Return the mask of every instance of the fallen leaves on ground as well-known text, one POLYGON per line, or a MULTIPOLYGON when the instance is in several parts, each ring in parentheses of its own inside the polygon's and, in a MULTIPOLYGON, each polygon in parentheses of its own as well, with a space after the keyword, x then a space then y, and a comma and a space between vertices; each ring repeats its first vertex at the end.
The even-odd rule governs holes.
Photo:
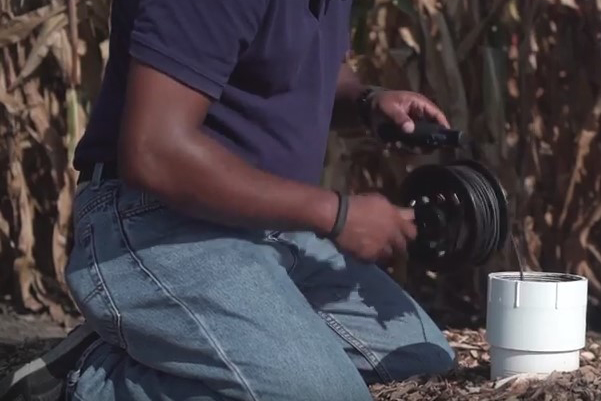
MULTIPOLYGON (((444 331, 448 340, 457 353, 458 367, 444 376, 424 377, 416 376, 403 381, 385 385, 379 384, 370 387, 375 400, 380 401, 417 401, 425 400, 448 401, 474 400, 487 401, 516 401, 520 400, 565 401, 579 400, 584 401, 601 400, 601 334, 589 333, 586 345, 581 354, 581 369, 567 373, 555 373, 543 378, 532 375, 522 375, 495 381, 489 380, 490 367, 489 346, 484 337, 484 330, 461 329, 444 331)), ((44 353, 57 343, 57 339, 28 340, 20 344, 0 344, 0 378, 13 369, 44 353)))
POLYGON ((457 352, 458 367, 447 375, 430 377, 415 376, 404 381, 383 385, 379 384, 371 386, 372 393, 377 401, 401 401, 434 400, 438 401, 455 400, 507 401, 528 400, 558 401, 569 400, 595 401, 601 399, 601 334, 589 333, 585 349, 581 353, 581 368, 577 371, 566 373, 555 372, 543 378, 532 375, 521 375, 496 381, 489 380, 490 366, 489 346, 484 337, 484 330, 465 330, 446 330, 445 334, 451 345, 457 352))

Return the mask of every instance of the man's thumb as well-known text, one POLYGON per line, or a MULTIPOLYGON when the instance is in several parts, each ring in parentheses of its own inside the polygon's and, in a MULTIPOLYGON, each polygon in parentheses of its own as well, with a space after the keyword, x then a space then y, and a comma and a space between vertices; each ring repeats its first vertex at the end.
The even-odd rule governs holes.
POLYGON ((408 133, 413 133, 415 129, 415 125, 413 121, 409 116, 408 114, 403 111, 399 111, 396 116, 396 123, 402 128, 403 132, 408 133))
POLYGON ((408 120, 402 124, 402 128, 404 132, 409 133, 413 133, 413 132, 415 129, 415 125, 413 121, 412 120, 408 120))

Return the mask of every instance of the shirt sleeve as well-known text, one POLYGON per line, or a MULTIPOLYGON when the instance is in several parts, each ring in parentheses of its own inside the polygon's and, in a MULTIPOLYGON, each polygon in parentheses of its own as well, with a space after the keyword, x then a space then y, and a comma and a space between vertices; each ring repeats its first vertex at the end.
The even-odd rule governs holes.
POLYGON ((239 56, 252 42, 261 26, 267 7, 267 0, 139 0, 139 5, 132 32, 130 46, 130 54, 139 61, 168 75, 182 83, 215 99, 219 99, 232 71, 236 66, 239 56))

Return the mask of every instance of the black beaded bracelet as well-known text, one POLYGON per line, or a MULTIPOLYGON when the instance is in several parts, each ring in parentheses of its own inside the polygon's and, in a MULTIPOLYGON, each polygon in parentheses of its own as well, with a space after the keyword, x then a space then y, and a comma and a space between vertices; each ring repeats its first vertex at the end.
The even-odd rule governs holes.
POLYGON ((338 237, 341 233, 346 223, 348 213, 349 203, 349 199, 347 195, 345 195, 338 191, 335 191, 339 199, 339 204, 335 222, 333 227, 328 236, 329 238, 334 239, 338 237))

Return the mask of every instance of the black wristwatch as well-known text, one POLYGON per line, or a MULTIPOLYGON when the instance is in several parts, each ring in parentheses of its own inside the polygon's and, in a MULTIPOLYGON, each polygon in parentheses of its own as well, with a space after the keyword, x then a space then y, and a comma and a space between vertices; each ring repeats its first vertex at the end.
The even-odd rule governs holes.
POLYGON ((372 117, 373 107, 372 103, 373 97, 376 93, 383 90, 382 88, 374 86, 367 86, 361 93, 357 100, 357 104, 360 116, 363 122, 367 127, 371 127, 372 123, 372 117))

